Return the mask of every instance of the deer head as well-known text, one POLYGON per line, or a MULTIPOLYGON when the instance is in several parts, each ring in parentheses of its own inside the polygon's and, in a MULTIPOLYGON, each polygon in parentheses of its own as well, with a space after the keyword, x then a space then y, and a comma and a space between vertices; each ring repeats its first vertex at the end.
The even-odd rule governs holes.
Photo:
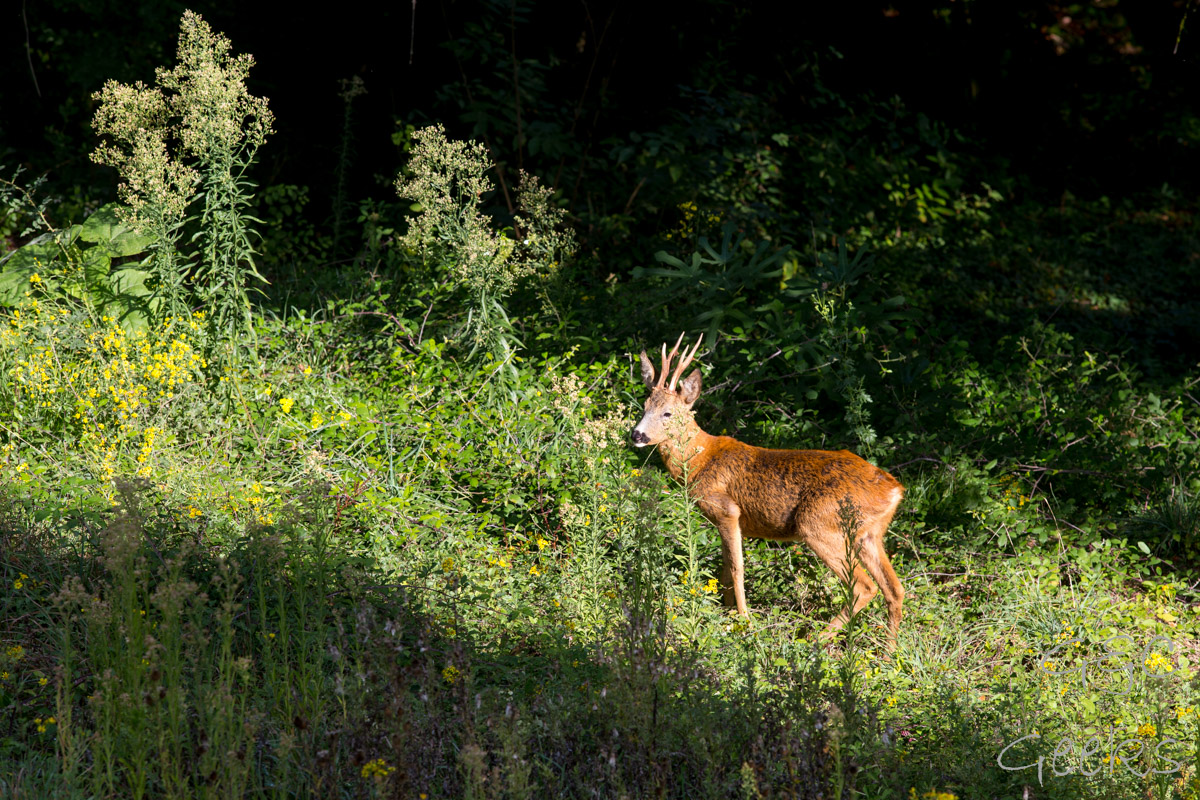
POLYGON ((658 444, 669 438, 672 430, 686 418, 690 419, 691 408, 701 392, 701 379, 700 370, 696 369, 679 383, 680 376, 689 365, 702 343, 703 334, 695 345, 678 363, 668 385, 666 378, 683 337, 682 333, 669 354, 663 343, 661 369, 656 377, 653 363, 644 350, 640 355, 642 376, 644 382, 651 392, 645 404, 643 417, 631 433, 632 442, 638 447, 658 444))

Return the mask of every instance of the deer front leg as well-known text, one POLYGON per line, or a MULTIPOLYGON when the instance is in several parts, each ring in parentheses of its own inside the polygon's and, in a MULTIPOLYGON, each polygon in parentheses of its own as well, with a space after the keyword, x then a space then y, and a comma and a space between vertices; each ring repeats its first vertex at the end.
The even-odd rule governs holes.
POLYGON ((742 539, 739 525, 736 521, 720 526, 722 545, 723 566, 721 583, 724 605, 729 606, 736 606, 738 613, 743 617, 748 616, 748 607, 745 599, 742 539))
POLYGON ((730 497, 718 494, 701 503, 701 509, 716 525, 720 534, 722 543, 722 576, 720 581, 724 605, 735 606, 740 615, 748 617, 748 608, 745 598, 742 536, 739 522, 740 510, 730 497))

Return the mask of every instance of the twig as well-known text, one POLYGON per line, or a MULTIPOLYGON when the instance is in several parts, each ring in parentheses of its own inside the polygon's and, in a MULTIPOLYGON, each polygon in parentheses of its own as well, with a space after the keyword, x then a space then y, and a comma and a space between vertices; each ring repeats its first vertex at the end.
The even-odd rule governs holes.
POLYGON ((922 461, 926 461, 940 464, 952 472, 956 472, 956 468, 943 460, 935 457, 917 457, 897 465, 887 468, 891 471, 897 471, 916 462, 922 461))
POLYGON ((431 302, 423 317, 421 325, 418 334, 416 345, 419 347, 423 340, 423 331, 424 331, 427 319, 432 310, 435 301, 431 300, 431 302))
POLYGON ((523 151, 524 147, 521 97, 519 81, 519 64, 516 49, 515 6, 517 0, 512 0, 510 8, 510 46, 513 75, 513 84, 517 134, 516 138, 517 152, 517 167, 519 173, 523 168, 523 151))
POLYGON ((832 361, 823 364, 814 366, 804 370, 793 372, 778 376, 768 376, 752 380, 740 381, 735 382, 731 380, 724 381, 711 387, 708 391, 715 391, 731 384, 734 386, 731 391, 735 392, 746 386, 752 386, 762 382, 779 381, 798 376, 824 368, 833 363, 832 361))
POLYGON ((1173 50, 1173 55, 1177 55, 1179 46, 1182 38, 1189 10, 1190 10, 1191 2, 1186 2, 1180 24, 1175 44, 1173 50))
POLYGON ((644 176, 635 187, 627 201, 624 208, 623 213, 628 214, 630 211, 635 198, 638 193, 647 180, 644 176))
POLYGON ((417 0, 412 0, 412 10, 410 28, 410 48, 408 64, 411 66, 413 64, 415 44, 415 15, 417 4, 417 0))
POLYGON ((22 0, 22 7, 21 14, 24 27, 27 59, 31 75, 38 97, 42 98, 32 59, 32 52, 29 31, 26 14, 26 1, 22 0))
MULTIPOLYGON (((330 319, 343 319, 348 317, 367 316, 378 316, 387 319, 403 330, 403 320, 391 314, 385 312, 369 311, 357 311, 344 314, 340 314, 330 319)), ((413 354, 417 353, 416 348, 412 343, 411 337, 405 336, 409 341, 407 346, 413 354)))
MULTIPOLYGON (((615 7, 610 13, 608 18, 596 44, 591 62, 580 96, 575 108, 568 136, 573 138, 582 112, 584 103, 588 94, 595 69, 597 64, 604 40, 616 12, 615 7)), ((557 190, 562 173, 565 166, 566 153, 560 159, 551 187, 557 190)), ((595 26, 585 1, 584 10, 589 28, 595 33, 595 26)), ((579 169, 583 169, 582 162, 579 169)))
MULTIPOLYGON (((1108 476, 1115 473, 1094 470, 1074 469, 1070 469, 1050 467, 1035 465, 1015 464, 1014 468, 1029 472, 1037 472, 1061 474, 1079 474, 1099 476, 1108 476)), ((1154 467, 1139 467, 1127 471, 1134 472, 1144 472, 1154 469, 1154 467)))

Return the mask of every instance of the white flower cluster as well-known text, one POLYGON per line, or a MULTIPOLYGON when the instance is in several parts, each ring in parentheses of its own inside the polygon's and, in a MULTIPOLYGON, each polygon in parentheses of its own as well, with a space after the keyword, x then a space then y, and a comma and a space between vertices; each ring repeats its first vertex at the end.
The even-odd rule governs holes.
POLYGON ((398 194, 417 203, 420 213, 411 222, 400 244, 438 266, 446 267, 453 278, 474 293, 501 296, 510 293, 519 279, 535 273, 548 274, 575 251, 572 236, 557 229, 566 214, 551 204, 552 192, 539 186, 535 178, 522 174, 517 194, 519 209, 514 221, 514 233, 493 230, 492 221, 480 211, 481 201, 495 188, 487 175, 493 166, 486 148, 481 143, 449 140, 441 124, 416 131, 409 169, 395 182, 398 194))
POLYGON ((129 221, 145 233, 160 236, 182 221, 200 180, 200 168, 216 166, 228 175, 238 164, 248 164, 271 131, 273 119, 265 98, 253 97, 244 83, 254 59, 248 55, 233 56, 228 38, 216 32, 197 14, 189 11, 182 17, 176 67, 157 70, 157 87, 147 87, 141 81, 131 86, 109 80, 94 97, 98 104, 92 127, 105 139, 92 155, 94 161, 116 168, 121 176, 120 194, 129 221))

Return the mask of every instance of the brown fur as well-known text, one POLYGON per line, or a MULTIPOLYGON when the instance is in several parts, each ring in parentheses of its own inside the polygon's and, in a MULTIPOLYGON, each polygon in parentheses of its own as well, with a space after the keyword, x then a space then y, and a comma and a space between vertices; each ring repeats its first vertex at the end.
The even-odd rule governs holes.
MULTIPOLYGON (((856 508, 860 524, 853 541, 861 564, 855 568, 853 582, 855 614, 881 589, 888 609, 889 650, 894 649, 905 593, 884 550, 883 538, 905 490, 894 477, 848 451, 778 450, 753 447, 730 437, 708 435, 695 422, 690 409, 700 393, 701 380, 698 368, 685 378, 677 392, 666 386, 661 372, 656 384, 653 365, 643 351, 641 355, 643 379, 651 390, 643 418, 631 435, 638 446, 657 445, 667 470, 678 480, 686 476, 688 493, 721 534, 723 559, 721 583, 724 602, 747 616, 742 551, 742 537, 805 542, 842 581, 847 581, 846 545, 839 514, 840 503, 847 500, 856 508)), ((823 634, 829 638, 845 624, 850 612, 844 608, 823 634)), ((664 374, 670 358, 664 357, 664 374)))

